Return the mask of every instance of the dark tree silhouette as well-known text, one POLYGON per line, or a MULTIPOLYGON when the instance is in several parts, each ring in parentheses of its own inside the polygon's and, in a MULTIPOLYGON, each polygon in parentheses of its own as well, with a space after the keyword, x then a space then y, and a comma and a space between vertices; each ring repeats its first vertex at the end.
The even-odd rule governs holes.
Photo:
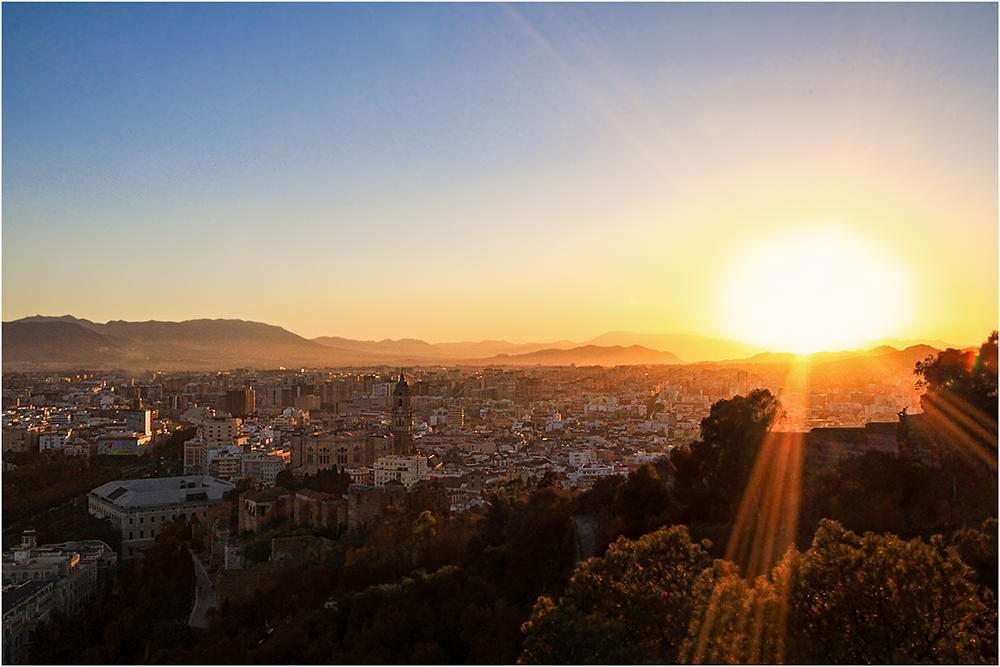
POLYGON ((677 450, 670 456, 675 479, 674 498, 689 509, 679 519, 685 522, 694 521, 723 522, 730 521, 735 516, 744 491, 768 431, 779 416, 781 404, 767 389, 756 389, 746 395, 716 402, 701 423, 701 437, 688 448, 677 450))

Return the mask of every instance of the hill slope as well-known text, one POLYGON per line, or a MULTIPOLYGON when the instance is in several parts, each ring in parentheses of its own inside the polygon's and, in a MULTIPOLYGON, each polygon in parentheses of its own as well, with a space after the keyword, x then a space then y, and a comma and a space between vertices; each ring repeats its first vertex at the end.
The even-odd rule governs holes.
POLYGON ((524 366, 597 365, 603 366, 681 364, 685 362, 671 352, 662 352, 635 345, 628 347, 587 345, 570 349, 559 349, 551 348, 523 354, 513 355, 502 354, 487 358, 463 362, 472 365, 524 366))
POLYGON ((181 322, 110 322, 103 325, 73 318, 35 318, 3 323, 3 370, 55 369, 72 367, 101 368, 187 370, 208 370, 241 367, 267 368, 303 366, 335 366, 372 363, 369 356, 355 352, 322 346, 275 326, 237 320, 196 320, 181 322))

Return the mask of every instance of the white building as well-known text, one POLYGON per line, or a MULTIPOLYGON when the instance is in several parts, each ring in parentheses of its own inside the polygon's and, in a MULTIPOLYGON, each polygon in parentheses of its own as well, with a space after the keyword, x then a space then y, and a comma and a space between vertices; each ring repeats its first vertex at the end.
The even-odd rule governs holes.
POLYGON ((266 484, 273 484, 275 477, 282 471, 286 469, 286 459, 279 454, 266 454, 262 452, 253 452, 242 456, 240 477, 249 477, 266 484))
POLYGON ((39 434, 39 451, 54 450, 62 450, 66 443, 72 435, 72 431, 68 429, 67 430, 51 431, 44 432, 39 434))
POLYGON ((111 481, 93 490, 88 496, 90 513, 96 516, 109 519, 122 532, 122 558, 131 558, 138 551, 153 543, 157 530, 179 518, 185 519, 206 518, 208 507, 221 501, 224 493, 233 488, 234 484, 203 475, 193 476, 111 481))
POLYGON ((579 468, 590 462, 593 457, 593 452, 590 450, 583 450, 581 451, 574 451, 569 453, 568 462, 569 466, 573 468, 579 468))
POLYGON ((566 474, 570 482, 580 488, 589 488, 596 480, 617 474, 613 466, 604 466, 593 463, 589 463, 576 471, 566 474))
POLYGON ((393 480, 401 482, 405 487, 409 488, 418 481, 429 479, 429 470, 426 458, 419 456, 387 456, 377 460, 373 469, 375 487, 383 486, 388 482, 393 480))
POLYGON ((22 535, 21 545, 2 554, 3 600, 4 606, 3 663, 9 664, 19 661, 30 646, 36 625, 49 619, 51 612, 58 610, 66 616, 76 612, 97 593, 102 582, 112 575, 117 562, 117 556, 104 542, 93 540, 38 546, 35 531, 29 530, 22 535))

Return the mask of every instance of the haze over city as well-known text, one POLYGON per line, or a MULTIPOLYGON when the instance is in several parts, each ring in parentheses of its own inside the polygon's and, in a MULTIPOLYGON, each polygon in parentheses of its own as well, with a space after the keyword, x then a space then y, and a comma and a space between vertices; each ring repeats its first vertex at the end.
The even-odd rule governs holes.
POLYGON ((997 324, 997 8, 995 4, 514 4, 4 4, 3 9, 3 319, 70 314, 95 321, 235 318, 276 324, 305 337, 418 338, 433 342, 493 339, 514 341, 587 340, 610 330, 698 334, 793 351, 848 349, 884 336, 976 346, 997 324))

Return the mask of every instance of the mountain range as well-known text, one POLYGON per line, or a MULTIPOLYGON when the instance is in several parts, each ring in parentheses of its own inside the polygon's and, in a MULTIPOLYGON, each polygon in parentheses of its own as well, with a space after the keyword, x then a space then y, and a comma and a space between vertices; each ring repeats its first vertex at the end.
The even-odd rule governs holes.
MULTIPOLYGON (((238 367, 264 369, 307 367, 346 367, 448 365, 496 366, 623 365, 675 364, 729 360, 743 363, 788 364, 795 356, 768 353, 760 347, 732 341, 688 335, 611 332, 586 342, 520 343, 489 341, 433 344, 413 339, 366 341, 324 336, 310 340, 273 325, 239 320, 192 320, 180 322, 138 322, 112 321, 102 324, 68 315, 60 317, 35 316, 2 323, 3 371, 56 370, 76 368, 142 370, 224 370, 238 367)), ((815 365, 831 364, 829 372, 836 372, 838 363, 864 356, 866 362, 892 365, 905 362, 894 347, 884 346, 868 351, 813 354, 815 365)), ((923 358, 937 350, 933 346, 917 345, 903 356, 923 358)))

